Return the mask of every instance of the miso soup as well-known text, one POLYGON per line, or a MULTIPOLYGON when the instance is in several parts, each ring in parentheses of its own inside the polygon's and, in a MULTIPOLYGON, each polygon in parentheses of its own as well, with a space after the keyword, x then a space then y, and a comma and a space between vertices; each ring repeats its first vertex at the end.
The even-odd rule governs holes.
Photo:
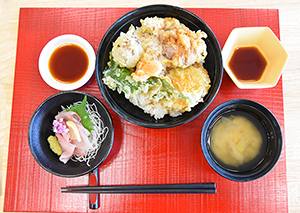
POLYGON ((210 146, 212 153, 215 157, 219 164, 226 168, 230 170, 236 171, 243 172, 250 170, 256 166, 264 157, 266 152, 267 146, 267 138, 266 133, 262 124, 257 118, 247 113, 240 111, 235 111, 226 114, 219 119, 214 125, 210 133, 210 146))

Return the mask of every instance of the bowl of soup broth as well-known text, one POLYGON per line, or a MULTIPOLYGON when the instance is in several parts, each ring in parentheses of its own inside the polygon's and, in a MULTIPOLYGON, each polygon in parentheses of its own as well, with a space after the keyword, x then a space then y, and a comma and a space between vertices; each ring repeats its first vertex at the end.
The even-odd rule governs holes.
POLYGON ((223 63, 226 72, 239 89, 269 88, 275 87, 284 69, 288 59, 288 54, 275 34, 269 27, 243 27, 233 29, 226 41, 222 50, 223 63))
POLYGON ((279 124, 273 113, 264 106, 254 101, 243 99, 236 99, 225 102, 214 109, 207 117, 203 126, 201 136, 201 145, 204 156, 209 164, 217 173, 226 178, 235 181, 243 182, 255 180, 264 176, 270 172, 276 165, 280 157, 283 143, 282 140, 282 132, 279 124))

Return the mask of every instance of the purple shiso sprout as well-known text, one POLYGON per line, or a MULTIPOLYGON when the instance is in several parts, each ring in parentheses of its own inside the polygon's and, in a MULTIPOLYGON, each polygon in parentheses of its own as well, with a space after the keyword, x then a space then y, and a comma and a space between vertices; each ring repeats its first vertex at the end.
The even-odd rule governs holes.
POLYGON ((69 133, 69 130, 64 123, 64 122, 63 118, 58 119, 60 120, 54 120, 53 123, 53 130, 55 133, 59 133, 63 135, 67 133, 68 131, 69 133))

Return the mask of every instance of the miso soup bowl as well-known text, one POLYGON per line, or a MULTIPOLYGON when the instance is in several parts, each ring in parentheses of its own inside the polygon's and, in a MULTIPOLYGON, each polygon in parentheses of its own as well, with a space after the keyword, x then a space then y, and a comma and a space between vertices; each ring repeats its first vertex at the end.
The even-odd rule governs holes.
POLYGON ((226 41, 222 50, 223 63, 225 70, 229 76, 239 89, 249 89, 268 88, 275 87, 284 69, 288 59, 288 54, 277 37, 269 27, 243 27, 233 29, 226 41), (254 46, 259 50, 266 60, 267 64, 259 80, 255 81, 240 81, 234 74, 229 65, 229 63, 236 48, 243 47, 250 47, 254 46))
POLYGON ((234 99, 226 102, 216 107, 207 117, 203 126, 201 136, 201 144, 203 153, 206 160, 213 170, 223 177, 233 181, 244 182, 256 180, 266 175, 276 166, 281 154, 283 143, 282 132, 279 124, 275 116, 264 106, 254 101, 243 99, 234 99), (242 113, 251 116, 262 128, 266 145, 260 159, 260 161, 245 170, 241 171, 237 169, 234 169, 230 166, 226 166, 225 164, 221 164, 219 160, 217 160, 210 147, 210 137, 211 131, 217 121, 223 117, 234 112, 237 113, 242 113))

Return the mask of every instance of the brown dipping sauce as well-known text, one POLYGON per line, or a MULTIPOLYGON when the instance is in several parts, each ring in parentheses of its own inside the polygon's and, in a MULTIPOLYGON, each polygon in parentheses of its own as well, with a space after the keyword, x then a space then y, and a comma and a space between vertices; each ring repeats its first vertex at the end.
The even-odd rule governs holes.
POLYGON ((235 49, 233 54, 229 62, 229 66, 236 78, 241 81, 258 81, 261 77, 267 64, 267 62, 265 58, 262 54, 258 49, 258 48, 254 46, 250 46, 248 47, 239 47, 235 49))
POLYGON ((88 69, 89 61, 87 53, 79 46, 75 44, 64 44, 55 49, 51 55, 49 61, 49 69, 52 76, 57 80, 63 83, 73 83, 79 80, 84 76, 88 69))

